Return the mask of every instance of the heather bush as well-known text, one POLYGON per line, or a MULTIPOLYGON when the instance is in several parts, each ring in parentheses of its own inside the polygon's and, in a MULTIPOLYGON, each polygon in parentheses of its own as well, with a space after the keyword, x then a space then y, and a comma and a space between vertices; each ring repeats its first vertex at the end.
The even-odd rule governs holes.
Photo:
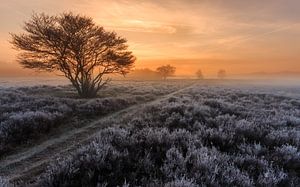
POLYGON ((130 105, 138 103, 137 102, 137 100, 138 99, 130 97, 132 98, 117 98, 91 99, 83 103, 76 106, 75 111, 79 115, 85 116, 102 115, 107 114, 114 111, 124 108, 130 105))
POLYGON ((70 86, 42 86, 11 88, 4 88, 0 89, 0 154, 7 152, 16 145, 24 144, 37 138, 41 137, 41 135, 49 132, 54 128, 63 124, 74 123, 73 119, 83 120, 98 116, 102 116, 140 102, 149 101, 160 95, 166 94, 186 85, 188 83, 177 84, 171 83, 157 84, 151 83, 145 84, 141 82, 127 84, 116 82, 110 87, 104 88, 98 98, 88 100, 76 98, 76 91, 70 86))
POLYGON ((47 186, 95 186, 98 184, 106 184, 110 186, 122 185, 126 181, 129 185, 138 186, 153 185, 152 181, 158 181, 158 184, 170 185, 178 179, 186 177, 190 180, 183 182, 192 185, 225 186, 248 186, 259 185, 263 186, 278 185, 284 183, 288 175, 280 169, 273 167, 268 161, 249 156, 224 154, 214 147, 211 148, 203 146, 196 136, 185 130, 179 130, 171 131, 165 128, 146 128, 138 130, 135 128, 128 128, 124 129, 116 128, 109 128, 103 130, 93 142, 77 151, 77 152, 67 159, 54 163, 43 177, 41 184, 47 186))
POLYGON ((16 144, 20 144, 28 139, 36 137, 44 133, 49 132, 49 130, 62 121, 63 117, 64 117, 62 113, 56 112, 52 113, 48 112, 36 111, 28 111, 30 112, 11 113, 5 120, 1 121, 0 126, 0 153, 4 152, 10 149, 10 147, 16 144))
POLYGON ((9 182, 5 179, 0 176, 0 187, 9 187, 9 182))
POLYGON ((275 186, 300 186, 299 171, 299 142, 300 134, 298 120, 300 114, 298 100, 260 92, 250 94, 246 91, 235 89, 225 89, 221 87, 204 87, 195 87, 157 103, 146 106, 136 113, 127 115, 124 119, 112 121, 116 125, 122 125, 124 128, 116 127, 102 129, 97 138, 68 157, 55 162, 43 176, 40 184, 47 186, 95 186, 99 185, 114 186, 121 186, 125 184, 129 186, 275 186))
MULTIPOLYGON (((172 157, 172 149, 176 148, 181 152, 186 152, 193 141, 191 141, 191 134, 183 130, 171 132, 166 129, 143 129, 134 133, 129 129, 110 128, 102 131, 96 140, 75 154, 70 160, 61 162, 60 164, 55 164, 56 167, 50 170, 44 181, 44 185, 52 186, 66 184, 73 186, 83 186, 81 185, 95 186, 99 183, 106 183, 110 186, 122 185, 126 181, 132 185, 150 184, 154 180, 160 181, 165 178, 176 179, 168 173, 168 168, 173 167, 177 167, 170 163, 164 162, 167 158, 172 157), (77 163, 73 162, 76 157, 77 163), (78 180, 79 175, 82 180, 78 180), (164 165, 164 169, 160 168, 164 165), (68 168, 75 168, 71 170, 68 168)), ((175 176, 181 177, 183 173, 175 176)), ((184 158, 181 156, 182 162, 184 162, 184 158)))
POLYGON ((179 179, 175 179, 174 181, 166 183, 164 186, 165 187, 197 187, 198 185, 194 183, 194 181, 184 178, 177 178, 179 179))

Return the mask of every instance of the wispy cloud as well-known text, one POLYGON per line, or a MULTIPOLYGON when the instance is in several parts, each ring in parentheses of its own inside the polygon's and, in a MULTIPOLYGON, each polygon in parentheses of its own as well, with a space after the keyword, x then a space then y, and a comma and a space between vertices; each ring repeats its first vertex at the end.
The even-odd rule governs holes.
POLYGON ((176 27, 172 25, 170 25, 166 23, 157 22, 141 20, 131 19, 133 20, 122 20, 113 22, 105 23, 105 25, 104 26, 109 29, 116 30, 120 30, 132 32, 143 33, 161 33, 172 34, 176 33, 176 27))
POLYGON ((263 36, 271 35, 271 34, 280 32, 291 29, 295 26, 300 25, 296 23, 294 24, 287 25, 281 26, 279 26, 279 27, 269 31, 256 34, 254 34, 238 38, 234 40, 226 42, 223 43, 227 44, 229 43, 234 44, 238 44, 251 40, 258 38, 265 37, 263 36))

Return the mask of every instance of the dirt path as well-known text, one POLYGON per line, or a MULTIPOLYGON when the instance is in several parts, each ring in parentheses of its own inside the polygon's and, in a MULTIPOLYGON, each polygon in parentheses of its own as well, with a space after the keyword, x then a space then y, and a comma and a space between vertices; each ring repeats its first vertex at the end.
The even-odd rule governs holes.
POLYGON ((145 106, 148 105, 154 104, 163 100, 178 93, 188 89, 194 86, 194 84, 191 85, 173 92, 166 95, 161 96, 155 100, 148 102, 134 105, 100 118, 80 128, 77 128, 73 130, 67 131, 57 136, 47 140, 35 146, 20 152, 13 155, 8 156, 0 161, 0 175, 6 178, 14 184, 22 186, 29 185, 32 183, 34 183, 38 176, 44 171, 51 160, 59 157, 59 155, 65 155, 70 153, 85 143, 97 136, 98 131, 102 129, 111 125, 111 122, 117 119, 121 119, 128 114, 132 114, 138 111, 145 106))

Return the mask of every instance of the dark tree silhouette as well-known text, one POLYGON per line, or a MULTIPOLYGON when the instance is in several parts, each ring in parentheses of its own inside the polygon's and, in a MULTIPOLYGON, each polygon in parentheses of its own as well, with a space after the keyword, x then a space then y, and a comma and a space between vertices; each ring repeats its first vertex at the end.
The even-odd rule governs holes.
POLYGON ((51 16, 44 14, 34 14, 31 19, 25 23, 24 27, 25 33, 21 34, 11 34, 12 38, 11 42, 17 50, 22 50, 18 57, 19 62, 23 67, 37 70, 53 72, 62 72, 65 77, 69 79, 72 84, 77 90, 79 95, 86 98, 95 97, 100 89, 109 82, 110 78, 103 78, 108 74, 116 73, 124 75, 128 73, 135 61, 135 57, 132 54, 132 52, 127 50, 128 48, 126 39, 120 37, 114 32, 105 31, 103 27, 97 25, 93 22, 92 18, 71 13, 66 13, 56 16, 51 16))
POLYGON ((203 74, 200 68, 196 73, 197 78, 200 79, 204 79, 204 78, 203 74))
POLYGON ((166 65, 164 66, 159 67, 158 66, 157 71, 164 80, 166 80, 166 78, 175 74, 176 69, 177 68, 170 65, 166 65))
POLYGON ((226 78, 227 74, 226 76, 226 71, 222 69, 220 70, 219 70, 217 75, 219 79, 223 79, 226 78))

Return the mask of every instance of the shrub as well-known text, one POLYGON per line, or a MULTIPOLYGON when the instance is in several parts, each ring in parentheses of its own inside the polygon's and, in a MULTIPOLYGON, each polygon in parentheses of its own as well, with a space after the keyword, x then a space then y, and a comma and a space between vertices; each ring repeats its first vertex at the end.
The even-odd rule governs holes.
POLYGON ((9 187, 9 182, 5 179, 0 176, 0 187, 9 187))
POLYGON ((89 100, 76 98, 76 92, 71 86, 42 86, 7 88, 0 88, 0 154, 7 152, 14 146, 24 144, 38 138, 43 134, 46 134, 56 127, 63 124, 73 124, 75 118, 81 120, 89 120, 93 117, 105 115, 115 111, 120 110, 137 103, 151 100, 160 95, 166 94, 186 85, 186 83, 178 84, 169 83, 159 84, 140 82, 130 82, 130 84, 122 82, 116 82, 110 87, 104 88, 99 98, 89 100))
POLYGON ((30 112, 11 113, 8 118, 0 123, 0 153, 10 149, 9 145, 10 146, 21 143, 31 138, 38 137, 39 135, 47 132, 56 125, 64 118, 63 114, 56 112, 52 113, 39 111, 28 111, 30 112))
MULTIPOLYGON (((44 174, 41 180, 40 186, 159 186, 275 186, 300 186, 299 167, 299 138, 298 119, 300 112, 298 102, 291 98, 269 94, 257 91, 252 93, 248 90, 209 86, 195 87, 165 99, 140 108, 137 112, 107 122, 115 127, 101 129, 97 138, 83 146, 68 157, 55 161, 44 174)), ((84 113, 102 112, 108 105, 108 112, 120 107, 115 99, 107 99, 99 98, 90 101, 78 100, 71 105, 65 104, 74 110, 84 113)), ((144 92, 135 88, 131 88, 137 93, 147 95, 150 90, 144 92)), ((154 89, 156 93, 160 94, 159 90, 155 90, 153 86, 149 86, 149 89, 154 89)), ((135 98, 124 105, 136 102, 135 98)), ((1 117, 5 119, 10 117, 5 114, 1 117)))

